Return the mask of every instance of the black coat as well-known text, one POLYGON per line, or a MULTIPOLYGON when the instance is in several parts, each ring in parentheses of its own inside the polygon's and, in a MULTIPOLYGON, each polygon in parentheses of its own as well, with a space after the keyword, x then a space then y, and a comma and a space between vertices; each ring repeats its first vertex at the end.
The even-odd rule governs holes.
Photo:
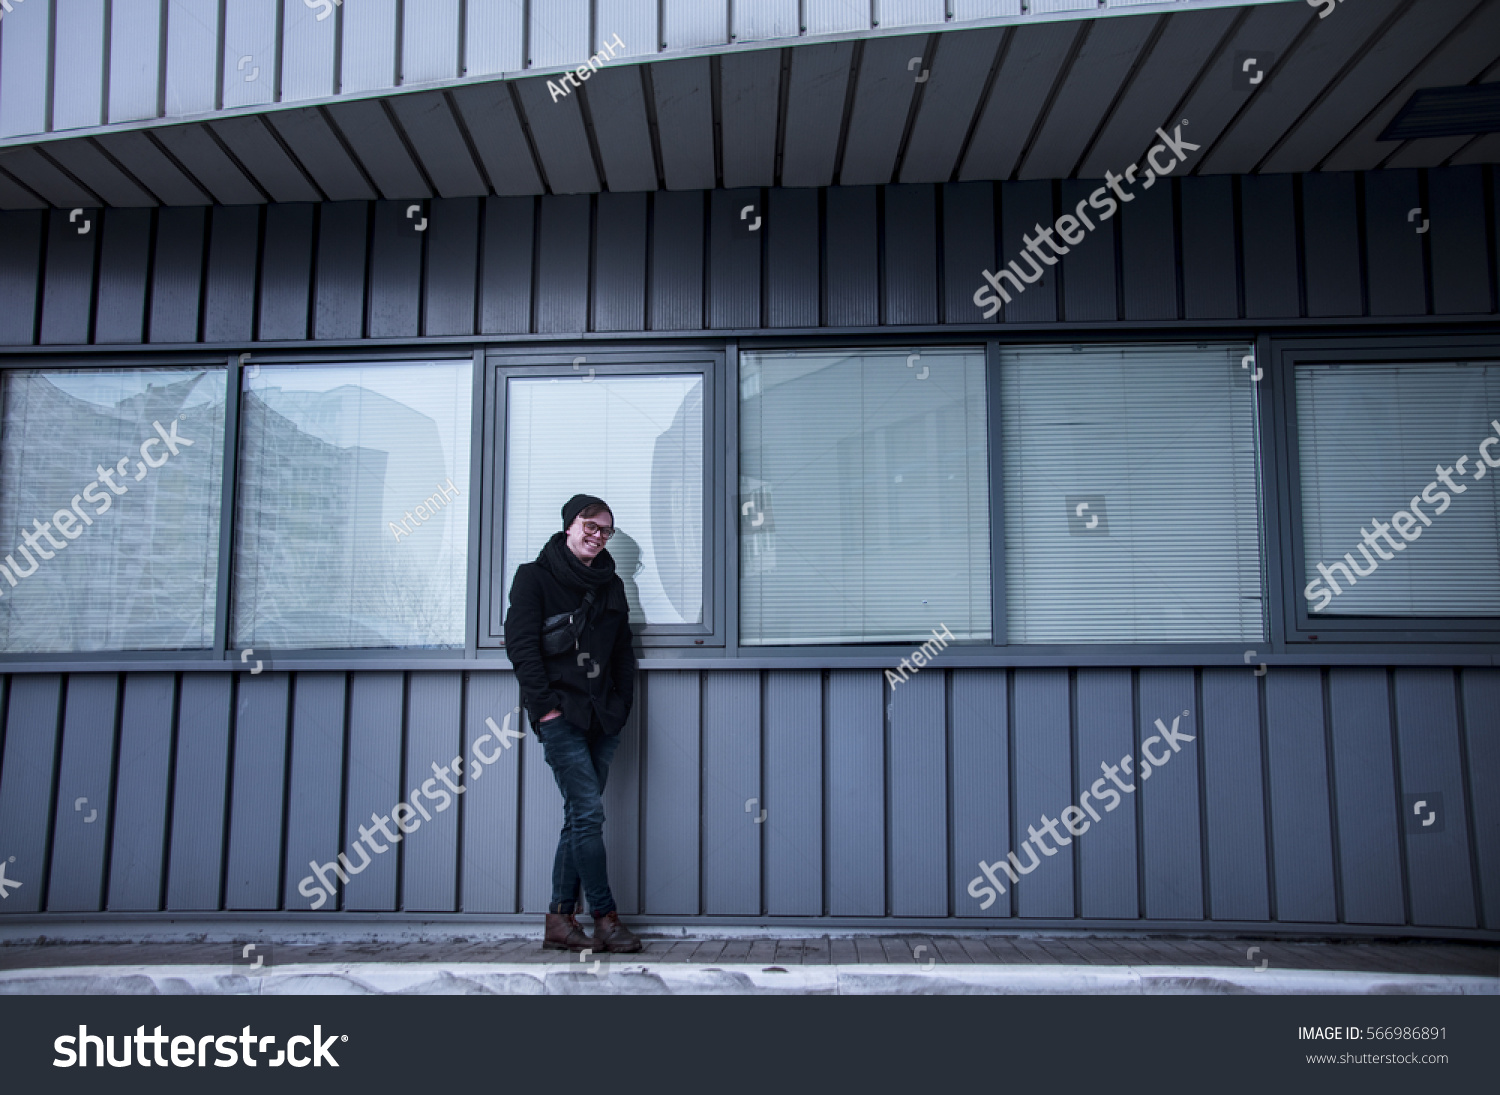
POLYGON ((506 650, 518 680, 522 703, 534 727, 551 711, 558 708, 573 725, 615 734, 623 727, 632 706, 637 669, 623 584, 617 575, 595 594, 595 601, 575 647, 555 656, 544 656, 541 646, 542 622, 549 617, 581 608, 584 592, 563 582, 541 561, 520 565, 513 581, 504 628, 506 650))

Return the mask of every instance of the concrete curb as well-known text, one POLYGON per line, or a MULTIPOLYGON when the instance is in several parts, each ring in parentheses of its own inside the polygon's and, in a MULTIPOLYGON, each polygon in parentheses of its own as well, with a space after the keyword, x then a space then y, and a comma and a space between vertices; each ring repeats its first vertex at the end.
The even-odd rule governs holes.
POLYGON ((784 967, 744 964, 705 966, 669 963, 644 964, 621 961, 577 967, 511 963, 345 963, 288 965, 252 975, 226 966, 90 966, 0 971, 0 995, 358 995, 387 994, 448 995, 1018 995, 1041 994, 1156 995, 1164 994, 1349 995, 1500 995, 1500 978, 1469 976, 1290 970, 1236 970, 1210 966, 954 965, 924 970, 905 965, 839 965, 784 967))

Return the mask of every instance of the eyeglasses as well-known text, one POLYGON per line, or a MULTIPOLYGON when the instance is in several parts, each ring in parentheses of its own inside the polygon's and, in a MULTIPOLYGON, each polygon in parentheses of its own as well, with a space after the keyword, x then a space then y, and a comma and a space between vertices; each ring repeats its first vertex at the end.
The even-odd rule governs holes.
POLYGON ((583 529, 586 534, 599 536, 606 541, 612 537, 617 530, 611 526, 602 526, 592 521, 586 520, 583 523, 583 529))

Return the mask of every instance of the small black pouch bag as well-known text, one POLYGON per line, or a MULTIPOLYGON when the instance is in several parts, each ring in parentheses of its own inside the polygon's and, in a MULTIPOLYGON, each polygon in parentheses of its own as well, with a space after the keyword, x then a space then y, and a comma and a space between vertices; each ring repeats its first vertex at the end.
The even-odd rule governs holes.
POLYGON ((580 608, 572 612, 559 614, 546 618, 543 625, 541 641, 544 656, 554 656, 576 647, 581 631, 594 597, 594 591, 590 590, 586 593, 580 608))

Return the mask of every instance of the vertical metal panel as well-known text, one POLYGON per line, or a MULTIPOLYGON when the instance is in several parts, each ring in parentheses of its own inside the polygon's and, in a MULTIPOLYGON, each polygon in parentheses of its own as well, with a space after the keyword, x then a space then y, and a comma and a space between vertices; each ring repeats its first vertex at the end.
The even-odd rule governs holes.
POLYGON ((497 81, 455 89, 449 93, 460 114, 495 193, 501 195, 534 195, 544 190, 511 96, 508 83, 497 81))
POLYGON ((949 911, 948 842, 946 673, 931 667, 897 687, 883 692, 890 705, 889 734, 889 912, 897 916, 947 916, 949 911))
POLYGON ((235 727, 224 905, 226 909, 265 910, 278 908, 281 867, 282 825, 286 772, 290 677, 283 672, 260 675, 241 674, 239 681, 235 727))
POLYGON ((1143 747, 1152 736, 1161 737, 1154 724, 1158 720, 1197 740, 1174 751, 1160 743, 1150 746, 1155 755, 1170 754, 1172 761, 1158 769, 1138 747, 1134 778, 1141 822, 1142 870, 1145 883, 1143 916, 1150 918, 1203 919, 1204 911, 1198 768, 1202 746, 1203 712, 1196 710, 1192 670, 1149 670, 1139 672, 1138 739, 1143 747))
POLYGON ((702 770, 703 912, 709 915, 758 915, 761 910, 760 866, 763 825, 759 814, 764 808, 768 820, 771 809, 761 780, 760 711, 760 678, 758 672, 707 672, 703 674, 702 718, 710 730, 702 740, 702 770))
POLYGON ((751 52, 725 54, 720 59, 720 112, 723 181, 727 188, 774 185, 779 95, 782 53, 775 50, 759 50, 751 52))
POLYGON ((256 272, 259 247, 260 206, 221 207, 213 209, 204 300, 204 342, 245 342, 253 338, 253 321, 255 313, 256 272))
POLYGON ((4 18, 4 32, 0 36, 0 138, 42 133, 47 129, 47 92, 52 83, 51 68, 52 51, 49 40, 49 23, 52 13, 49 7, 40 3, 18 5, 4 18))
POLYGON ((343 865, 328 850, 329 860, 318 859, 322 878, 327 885, 344 890, 342 909, 390 912, 397 907, 398 857, 403 853, 400 844, 405 838, 389 816, 394 804, 402 800, 401 773, 404 698, 404 675, 399 672, 361 672, 351 675, 348 693, 345 830, 340 851, 355 866, 361 861, 361 855, 351 847, 361 839, 360 826, 373 835, 364 847, 373 860, 358 874, 349 874, 345 883, 338 874, 343 865))
POLYGON ((782 153, 781 185, 787 187, 827 186, 832 183, 842 129, 844 105, 853 56, 853 43, 837 42, 803 46, 792 50, 782 153))
POLYGON ((950 769, 953 864, 950 887, 952 907, 956 916, 1009 917, 1010 896, 986 893, 981 863, 994 867, 1014 845, 1010 835, 1009 748, 1007 677, 1005 670, 963 669, 952 671, 950 769))
POLYGON ((1074 39, 1092 21, 1051 21, 1021 25, 1012 30, 1004 60, 983 106, 958 174, 960 180, 1010 179, 1066 58, 1070 55, 1074 39))
POLYGON ((1454 674, 1447 668, 1399 668, 1394 671, 1394 694, 1411 919, 1414 924, 1471 927, 1477 924, 1467 821, 1469 813, 1460 748, 1454 674), (1425 832, 1414 810, 1414 797, 1427 800, 1426 812, 1436 810, 1442 823, 1425 832), (1433 799, 1441 795, 1441 808, 1433 799))
POLYGON ((157 343, 194 342, 198 338, 203 261, 207 216, 207 209, 200 207, 162 208, 157 215, 155 249, 153 263, 149 341, 157 343))
MULTIPOLYGON (((341 673, 302 673, 297 675, 291 720, 291 751, 286 818, 286 871, 283 885, 284 907, 289 910, 335 909, 310 872, 314 865, 327 862, 341 849, 340 815, 344 794, 343 779, 346 675, 341 673)), ((356 817, 355 826, 364 820, 356 817)))
POLYGON ((1424 217, 1430 219, 1430 210, 1421 210, 1417 172, 1413 170, 1384 170, 1369 172, 1362 176, 1365 198, 1366 267, 1369 312, 1372 316, 1425 314, 1426 310, 1424 263, 1421 234, 1417 233, 1424 217))
POLYGON ((899 149, 917 87, 916 76, 907 66, 913 54, 921 55, 926 43, 924 38, 874 38, 865 42, 858 77, 858 82, 845 138, 845 148, 839 175, 840 185, 887 183, 893 178, 899 149))
POLYGON ((111 834, 110 871, 107 908, 111 911, 157 911, 161 902, 172 755, 173 714, 176 686, 175 675, 162 673, 127 673, 121 714, 119 756, 115 806, 111 834))
POLYGON ((107 121, 111 123, 154 118, 158 115, 163 11, 163 0, 114 0, 110 6, 109 79, 107 121))
POLYGON ((930 324, 938 322, 938 292, 936 194, 933 185, 915 184, 910 186, 896 185, 885 187, 885 255, 883 316, 887 324, 930 324))
POLYGON ((520 911, 534 914, 547 912, 551 898, 553 870, 560 832, 564 822, 563 800, 550 767, 546 764, 544 747, 533 728, 523 743, 521 800, 522 809, 520 850, 521 860, 520 911))
POLYGON ((195 181, 208 190, 216 202, 227 205, 260 203, 266 199, 213 138, 206 127, 194 124, 152 129, 151 136, 192 175, 195 181))
POLYGON ((581 332, 586 329, 588 310, 590 213, 591 198, 585 196, 547 196, 542 197, 538 231, 540 236, 536 266, 537 317, 537 332, 581 332))
POLYGON ((448 335, 466 335, 474 333, 479 225, 479 201, 473 197, 432 201, 427 212, 429 222, 426 232, 428 249, 424 296, 423 334, 428 337, 448 335))
POLYGON ((99 911, 103 904, 106 842, 111 822, 111 776, 114 757, 118 678, 113 674, 83 674, 68 678, 47 901, 47 911, 99 911))
POLYGON ((405 85, 451 79, 459 76, 460 0, 404 0, 402 7, 402 61, 399 82, 405 85))
POLYGON ((659 0, 595 0, 595 36, 591 46, 594 50, 603 48, 606 43, 612 43, 617 56, 634 56, 657 54, 661 40, 658 28, 659 0))
POLYGON ((970 323, 984 321, 983 310, 974 303, 974 295, 985 283, 982 276, 984 270, 993 270, 995 264, 994 191, 991 183, 953 183, 942 187, 943 218, 944 295, 942 321, 949 323, 970 323))
POLYGON ((518 81, 511 84, 519 98, 523 114, 549 187, 554 194, 592 193, 601 189, 576 93, 554 101, 547 89, 547 80, 538 78, 518 81))
POLYGON ((388 199, 412 199, 430 197, 430 191, 417 166, 397 132, 379 99, 365 99, 351 102, 343 102, 327 108, 327 112, 346 140, 382 196, 388 199))
POLYGON ((823 911, 823 773, 821 672, 815 671, 775 670, 765 673, 764 697, 765 775, 762 804, 767 811, 763 845, 766 912, 770 915, 819 916, 823 911))
POLYGON ((232 678, 227 674, 185 674, 181 684, 176 753, 173 775, 171 837, 166 907, 170 911, 213 910, 220 908, 224 837, 227 802, 232 678))
POLYGON ((256 183, 270 195, 273 202, 317 201, 323 197, 275 138, 263 115, 248 115, 221 119, 208 124, 211 129, 241 164, 253 169, 256 183))
MULTIPOLYGON (((418 912, 451 912, 457 909, 457 881, 459 810, 453 808, 453 796, 437 780, 437 769, 448 765, 461 749, 462 674, 458 672, 426 672, 413 674, 410 682, 404 789, 401 797, 419 816, 409 818, 414 839, 405 842, 402 864, 402 910, 418 912)), ((492 757, 494 748, 503 748, 495 764, 509 764, 514 749, 508 738, 503 746, 491 745, 484 755, 492 757)))
POLYGON ((1069 671, 1049 669, 1017 669, 1014 678, 1014 722, 1012 728, 1015 771, 1015 851, 1022 866, 1032 866, 1015 887, 1016 912, 1023 917, 1070 917, 1074 915, 1073 859, 1072 838, 1065 834, 1050 841, 1044 830, 1035 841, 1021 837, 1022 832, 1035 833, 1050 811, 1057 811, 1072 800, 1069 671))
POLYGON ((5 845, 0 854, 6 860, 6 878, 21 885, 8 893, 6 912, 38 912, 43 904, 52 796, 62 699, 62 677, 54 674, 40 675, 14 675, 10 679, 3 762, 0 766, 0 830, 5 836, 5 845))
MULTIPOLYGON (((1250 667, 1202 670, 1203 710, 1195 725, 1202 730, 1193 746, 1184 746, 1170 767, 1195 759, 1188 750, 1193 747, 1202 752, 1210 919, 1220 920, 1269 920, 1269 900, 1259 718, 1258 677, 1250 667)), ((1175 782, 1188 773, 1168 770, 1161 777, 1175 782)), ((1187 724, 1183 729, 1191 733, 1196 727, 1187 724)))
POLYGON ((525 65, 525 46, 523 35, 525 16, 525 0, 491 0, 491 2, 465 4, 464 63, 463 75, 469 77, 520 71, 525 65))
POLYGON ((742 2, 733 4, 731 10, 733 24, 732 31, 736 40, 741 43, 750 41, 780 38, 797 38, 800 29, 799 0, 754 0, 749 3, 742 2))
POLYGON ((663 15, 661 33, 662 48, 675 51, 697 47, 719 46, 728 42, 728 0, 662 0, 663 15))
POLYGON ((532 258, 536 202, 533 198, 491 197, 485 201, 480 333, 522 333, 531 331, 533 263, 532 258))
POLYGON ((1005 32, 999 28, 984 28, 960 34, 940 34, 932 63, 922 88, 921 105, 904 152, 899 177, 902 182, 946 182, 951 176, 1005 32))
POLYGON ((336 93, 335 68, 340 23, 333 13, 336 9, 319 7, 310 9, 303 0, 282 0, 283 10, 282 22, 281 101, 287 102, 331 96, 336 93))
POLYGON ((590 22, 590 0, 549 0, 545 3, 530 3, 529 8, 530 39, 527 62, 527 67, 542 68, 575 65, 590 54, 588 38, 590 22))
POLYGON ((148 207, 158 204, 156 199, 142 189, 102 153, 97 145, 85 138, 52 142, 48 147, 48 153, 61 169, 74 176, 90 191, 111 207, 148 207))
POLYGON ((307 109, 275 112, 264 116, 264 120, 278 133, 329 201, 371 200, 377 195, 374 188, 353 159, 320 110, 307 109))
POLYGON ((1355 176, 1351 173, 1315 173, 1302 176, 1304 251, 1307 283, 1307 310, 1310 317, 1360 315, 1362 310, 1355 176))
POLYGON ((309 204, 275 204, 267 207, 264 255, 260 278, 258 340, 306 339, 308 330, 315 207, 309 204))
MULTIPOLYGON (((515 743, 496 764, 477 764, 476 746, 492 757, 497 745, 491 722, 505 731, 525 732, 518 704, 518 688, 513 673, 470 671, 463 736, 456 782, 463 788, 459 910, 471 913, 511 913, 517 911, 517 872, 519 849, 519 789, 523 750, 536 745, 536 739, 505 739, 515 743)), ((449 766, 452 758, 438 758, 439 766, 449 766)))
POLYGON ((640 815, 641 805, 640 791, 641 733, 640 727, 641 685, 638 676, 636 701, 621 732, 621 740, 609 769, 603 799, 606 821, 604 832, 608 873, 612 895, 620 912, 628 916, 641 911, 640 881, 641 837, 640 815))
POLYGON ((1428 190, 1431 212, 1430 242, 1432 262, 1433 311, 1437 314, 1489 313, 1490 309, 1490 285, 1484 226, 1483 168, 1479 164, 1431 171, 1428 175, 1428 190))
POLYGON ((371 204, 364 202, 332 202, 320 206, 317 256, 313 337, 317 339, 359 338, 364 332, 366 249, 371 204))
POLYGON ((210 204, 213 200, 163 153, 161 148, 140 131, 107 132, 95 138, 95 142, 145 186, 161 203, 171 205, 191 205, 210 204))
POLYGON ((1189 319, 1232 318, 1239 315, 1233 183, 1229 177, 1189 177, 1180 179, 1180 192, 1182 227, 1182 273, 1184 289, 1184 317, 1189 319))
POLYGON ((1132 719, 1132 673, 1126 669, 1078 669, 1076 683, 1076 718, 1077 750, 1075 765, 1079 807, 1090 813, 1089 827, 1079 840, 1079 914, 1084 917, 1131 919, 1140 917, 1136 812, 1133 796, 1121 793, 1106 776, 1104 765, 1118 765, 1122 757, 1135 752, 1132 719))
MULTIPOLYGON (((1120 231, 1123 265, 1124 319, 1177 319, 1177 269, 1173 190, 1170 181, 1159 180, 1148 190, 1139 191, 1120 215, 1120 231)), ((1081 186, 1073 195, 1072 206, 1084 198, 1081 186)), ((1087 240, 1081 246, 1092 246, 1087 240)))
POLYGON ((1021 0, 950 0, 954 21, 963 21, 998 16, 1017 16, 1021 14, 1021 0))
POLYGON ((1240 178, 1243 227, 1243 264, 1245 311, 1247 318, 1292 317, 1299 315, 1298 272, 1292 176, 1252 176, 1240 178))
MULTIPOLYGON (((1068 321, 1095 320, 1113 321, 1119 318, 1116 278, 1116 221, 1095 221, 1096 213, 1089 213, 1086 196, 1094 187, 1093 180, 1063 180, 1061 184, 1061 206, 1065 214, 1078 220, 1077 211, 1080 203, 1084 203, 1084 212, 1096 227, 1090 233, 1080 225, 1073 230, 1087 233, 1080 242, 1070 246, 1054 234, 1059 245, 1070 251, 1060 259, 1063 288, 1063 315, 1068 321)), ((1128 249, 1126 253, 1125 286, 1128 304, 1132 283, 1128 249)), ((1168 250, 1168 287, 1175 286, 1175 264, 1168 250)), ((1137 266, 1141 266, 1140 237, 1147 228, 1137 224, 1137 266)), ((1151 268, 1136 273, 1137 277, 1160 276, 1160 270, 1151 268)), ((1014 262, 1031 272, 1026 260, 1018 254, 1014 262)), ((1144 217, 1151 227, 1159 227, 1159 217, 1144 217)), ((1167 214, 1168 243, 1170 247, 1170 207, 1167 214)), ((1040 240, 1040 235, 1033 230, 1024 234, 1040 240)), ((1006 281, 1007 290, 1013 292, 1015 287, 1006 281)), ((1155 258, 1154 252, 1147 250, 1147 258, 1155 258)), ((1137 296, 1143 295, 1138 287, 1137 296)))
MULTIPOLYGON (((1030 273, 1030 267, 1024 258, 1009 260, 1008 256, 1019 256, 1025 248, 1023 237, 1033 233, 1035 224, 1049 225, 1055 220, 1052 184, 1048 181, 1008 182, 1001 184, 1001 208, 1002 236, 1000 260, 1014 262, 1030 273)), ((1054 321, 1058 318, 1057 279, 1055 267, 1045 267, 1042 277, 1004 307, 1001 315, 1006 322, 1054 321)))
POLYGON ((871 21, 871 10, 868 0, 803 0, 803 16, 808 34, 813 36, 853 30, 869 30, 871 21))
POLYGON ((934 24, 943 25, 946 18, 946 5, 944 0, 874 0, 873 8, 876 26, 885 27, 910 26, 934 24))
POLYGON ((103 119, 105 58, 105 5, 95 0, 54 0, 57 25, 60 31, 54 42, 54 69, 52 130, 56 131, 100 125, 103 119))
POLYGON ((276 63, 278 40, 278 0, 225 0, 224 13, 222 106, 228 108, 276 102, 277 81, 276 63))
POLYGON ((75 221, 70 222, 68 210, 54 209, 49 217, 40 340, 43 344, 86 343, 91 326, 95 251, 101 210, 88 209, 75 221), (91 221, 90 231, 80 235, 78 229, 91 221))
POLYGON ((833 670, 826 673, 824 717, 827 737, 826 865, 825 878, 828 914, 835 916, 881 916, 887 913, 885 886, 885 766, 882 709, 885 681, 878 672, 833 670))
POLYGON ((701 850, 700 845, 700 676, 694 672, 657 672, 650 675, 645 707, 643 850, 644 884, 641 907, 646 914, 695 914, 699 912, 701 850))
POLYGON ((7 306, 0 310, 0 345, 30 345, 35 337, 41 263, 41 245, 46 214, 39 211, 0 211, 0 299, 7 301, 7 306))
POLYGON ((404 202, 377 202, 375 206, 371 248, 369 300, 369 336, 373 338, 390 337, 415 337, 418 333, 424 232, 417 231, 418 221, 407 216, 408 204, 404 202))
POLYGON ((826 192, 826 233, 825 274, 826 310, 824 321, 829 327, 852 326, 872 326, 879 323, 878 260, 876 188, 866 187, 833 187, 826 192))
POLYGON ((758 328, 761 324, 761 253, 765 211, 759 190, 714 190, 710 197, 709 328, 758 328), (746 220, 739 214, 747 207, 752 208, 746 220))
POLYGON ((819 325, 820 302, 820 258, 819 193, 813 190, 776 188, 770 191, 766 222, 762 229, 767 235, 765 259, 767 267, 766 288, 766 322, 768 327, 815 327, 819 325))
POLYGON ((1500 800, 1491 792, 1500 782, 1500 669, 1465 668, 1461 678, 1462 707, 1468 762, 1468 791, 1478 870, 1478 883, 1483 909, 1481 923, 1488 928, 1500 927, 1500 800))
POLYGON ((1329 702, 1339 865, 1345 923, 1404 923, 1398 806, 1401 798, 1396 793, 1387 674, 1381 669, 1335 667, 1329 670, 1329 702))
POLYGON ((340 93, 345 95, 393 87, 396 83, 397 56, 396 52, 397 16, 397 0, 367 0, 363 2, 345 5, 342 9, 342 48, 340 52, 341 78, 340 93))
POLYGON ((138 343, 143 342, 153 213, 148 209, 119 209, 110 211, 103 217, 94 334, 96 343, 138 343))
POLYGON ((395 96, 389 102, 406 139, 411 145, 437 193, 443 197, 486 196, 489 192, 446 99, 441 93, 395 96))
POLYGON ((706 56, 652 64, 651 70, 657 125, 657 136, 667 190, 706 190, 714 188, 716 177, 714 154, 714 119, 710 62, 706 56))
POLYGON ((1265 676, 1265 699, 1273 873, 1276 897, 1275 916, 1280 921, 1331 922, 1337 919, 1333 869, 1321 675, 1317 669, 1279 668, 1265 676))
POLYGON ((657 192, 653 197, 651 280, 649 296, 652 330, 699 329, 703 326, 703 228, 705 196, 702 192, 657 192))
POLYGON ((645 191, 657 189, 657 175, 642 83, 643 68, 638 65, 602 69, 592 78, 586 97, 593 124, 593 135, 608 188, 612 191, 645 191))
POLYGON ((639 331, 644 329, 645 311, 647 232, 647 194, 620 194, 607 192, 599 194, 595 246, 591 329, 598 331, 639 331))
POLYGON ((220 26, 219 22, 220 0, 169 0, 166 13, 167 31, 165 69, 165 117, 176 117, 209 112, 217 109, 218 75, 220 26))

